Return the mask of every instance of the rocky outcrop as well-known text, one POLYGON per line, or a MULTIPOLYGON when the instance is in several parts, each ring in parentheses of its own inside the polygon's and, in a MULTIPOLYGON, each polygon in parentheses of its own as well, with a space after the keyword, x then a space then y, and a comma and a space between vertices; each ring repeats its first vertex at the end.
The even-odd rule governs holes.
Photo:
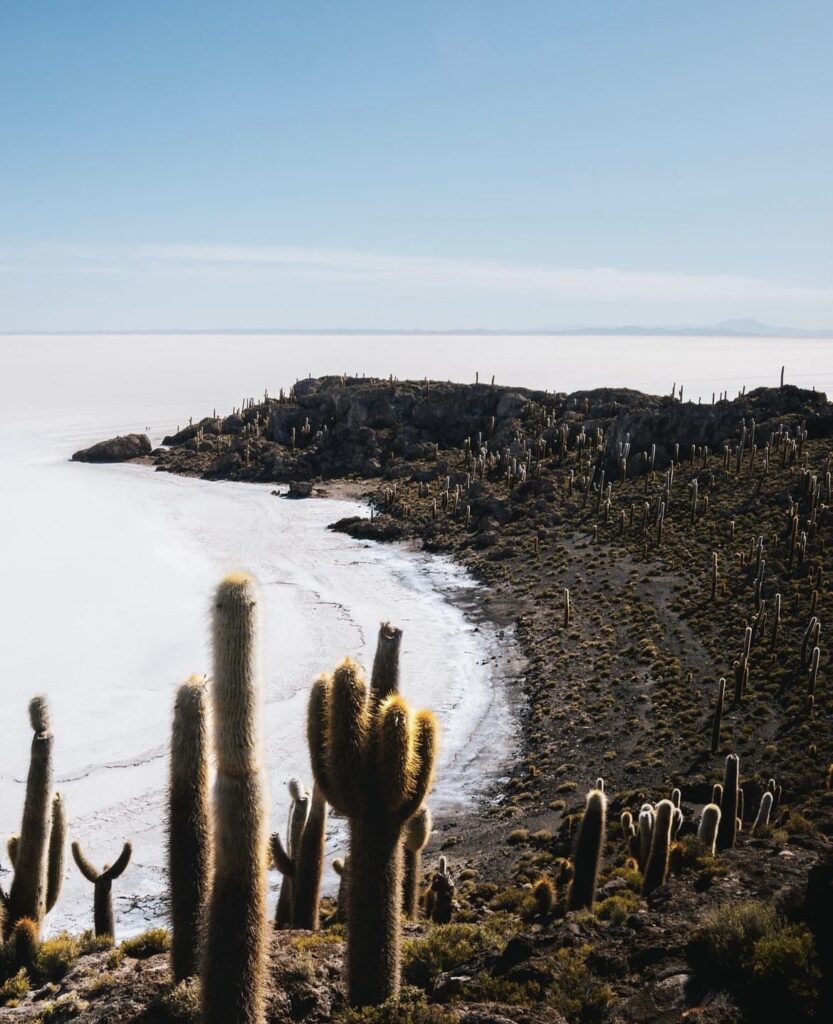
POLYGON ((152 450, 151 442, 146 434, 130 434, 112 438, 95 444, 88 448, 77 451, 71 456, 73 461, 96 463, 114 463, 123 462, 150 455, 152 450))

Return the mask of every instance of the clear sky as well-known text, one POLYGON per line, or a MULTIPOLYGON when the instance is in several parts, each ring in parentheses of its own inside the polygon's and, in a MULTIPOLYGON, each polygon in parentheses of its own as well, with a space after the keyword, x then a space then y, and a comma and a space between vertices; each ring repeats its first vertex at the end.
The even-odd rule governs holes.
POLYGON ((827 0, 313 0, 0 0, 0 330, 269 327, 483 327, 637 323, 706 323, 738 316, 803 326, 833 326, 833 5, 827 0))

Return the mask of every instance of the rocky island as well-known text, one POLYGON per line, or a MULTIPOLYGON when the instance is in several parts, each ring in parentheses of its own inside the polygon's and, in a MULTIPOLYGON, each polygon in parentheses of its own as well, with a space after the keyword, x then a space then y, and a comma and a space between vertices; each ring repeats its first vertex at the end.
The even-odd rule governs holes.
MULTIPOLYGON (((324 900, 321 929, 270 931, 265 988, 266 1020, 492 1024, 554 1022, 762 1021, 788 1013, 796 1020, 827 1020, 833 1004, 833 692, 824 625, 830 589, 833 486, 833 406, 823 394, 784 385, 700 403, 612 388, 563 394, 488 385, 328 377, 299 381, 288 394, 245 400, 227 415, 205 417, 172 434, 147 457, 157 470, 216 479, 288 484, 297 497, 345 483, 368 499, 372 514, 340 521, 332 527, 367 541, 405 541, 454 556, 482 582, 483 613, 513 631, 526 661, 511 695, 521 727, 520 748, 483 808, 427 826, 419 879, 419 907, 404 926, 401 998, 374 1009, 349 1009, 342 979, 342 908, 324 900)), ((54 979, 39 960, 31 973, 60 999, 76 1000, 78 1020, 199 1020, 194 982, 171 983, 163 932, 140 947, 87 951, 54 979)), ((38 1001, 27 995, 3 1020, 40 1020, 38 1001)))

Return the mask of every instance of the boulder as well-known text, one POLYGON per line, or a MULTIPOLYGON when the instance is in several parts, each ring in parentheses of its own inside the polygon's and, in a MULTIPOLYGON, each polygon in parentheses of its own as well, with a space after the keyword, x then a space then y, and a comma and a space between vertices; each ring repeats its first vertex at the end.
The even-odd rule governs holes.
POLYGON ((124 462, 151 454, 152 449, 151 442, 146 434, 130 434, 113 438, 96 443, 88 448, 77 451, 72 456, 72 461, 96 463, 113 463, 124 462))

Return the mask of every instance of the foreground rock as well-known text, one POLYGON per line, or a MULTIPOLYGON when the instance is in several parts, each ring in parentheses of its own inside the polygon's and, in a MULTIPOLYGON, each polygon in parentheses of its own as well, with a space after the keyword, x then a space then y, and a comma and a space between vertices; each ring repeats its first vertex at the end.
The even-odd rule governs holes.
POLYGON ((114 463, 123 462, 150 455, 152 450, 151 442, 146 434, 130 434, 101 441, 88 448, 77 451, 72 456, 72 461, 95 463, 114 463))

